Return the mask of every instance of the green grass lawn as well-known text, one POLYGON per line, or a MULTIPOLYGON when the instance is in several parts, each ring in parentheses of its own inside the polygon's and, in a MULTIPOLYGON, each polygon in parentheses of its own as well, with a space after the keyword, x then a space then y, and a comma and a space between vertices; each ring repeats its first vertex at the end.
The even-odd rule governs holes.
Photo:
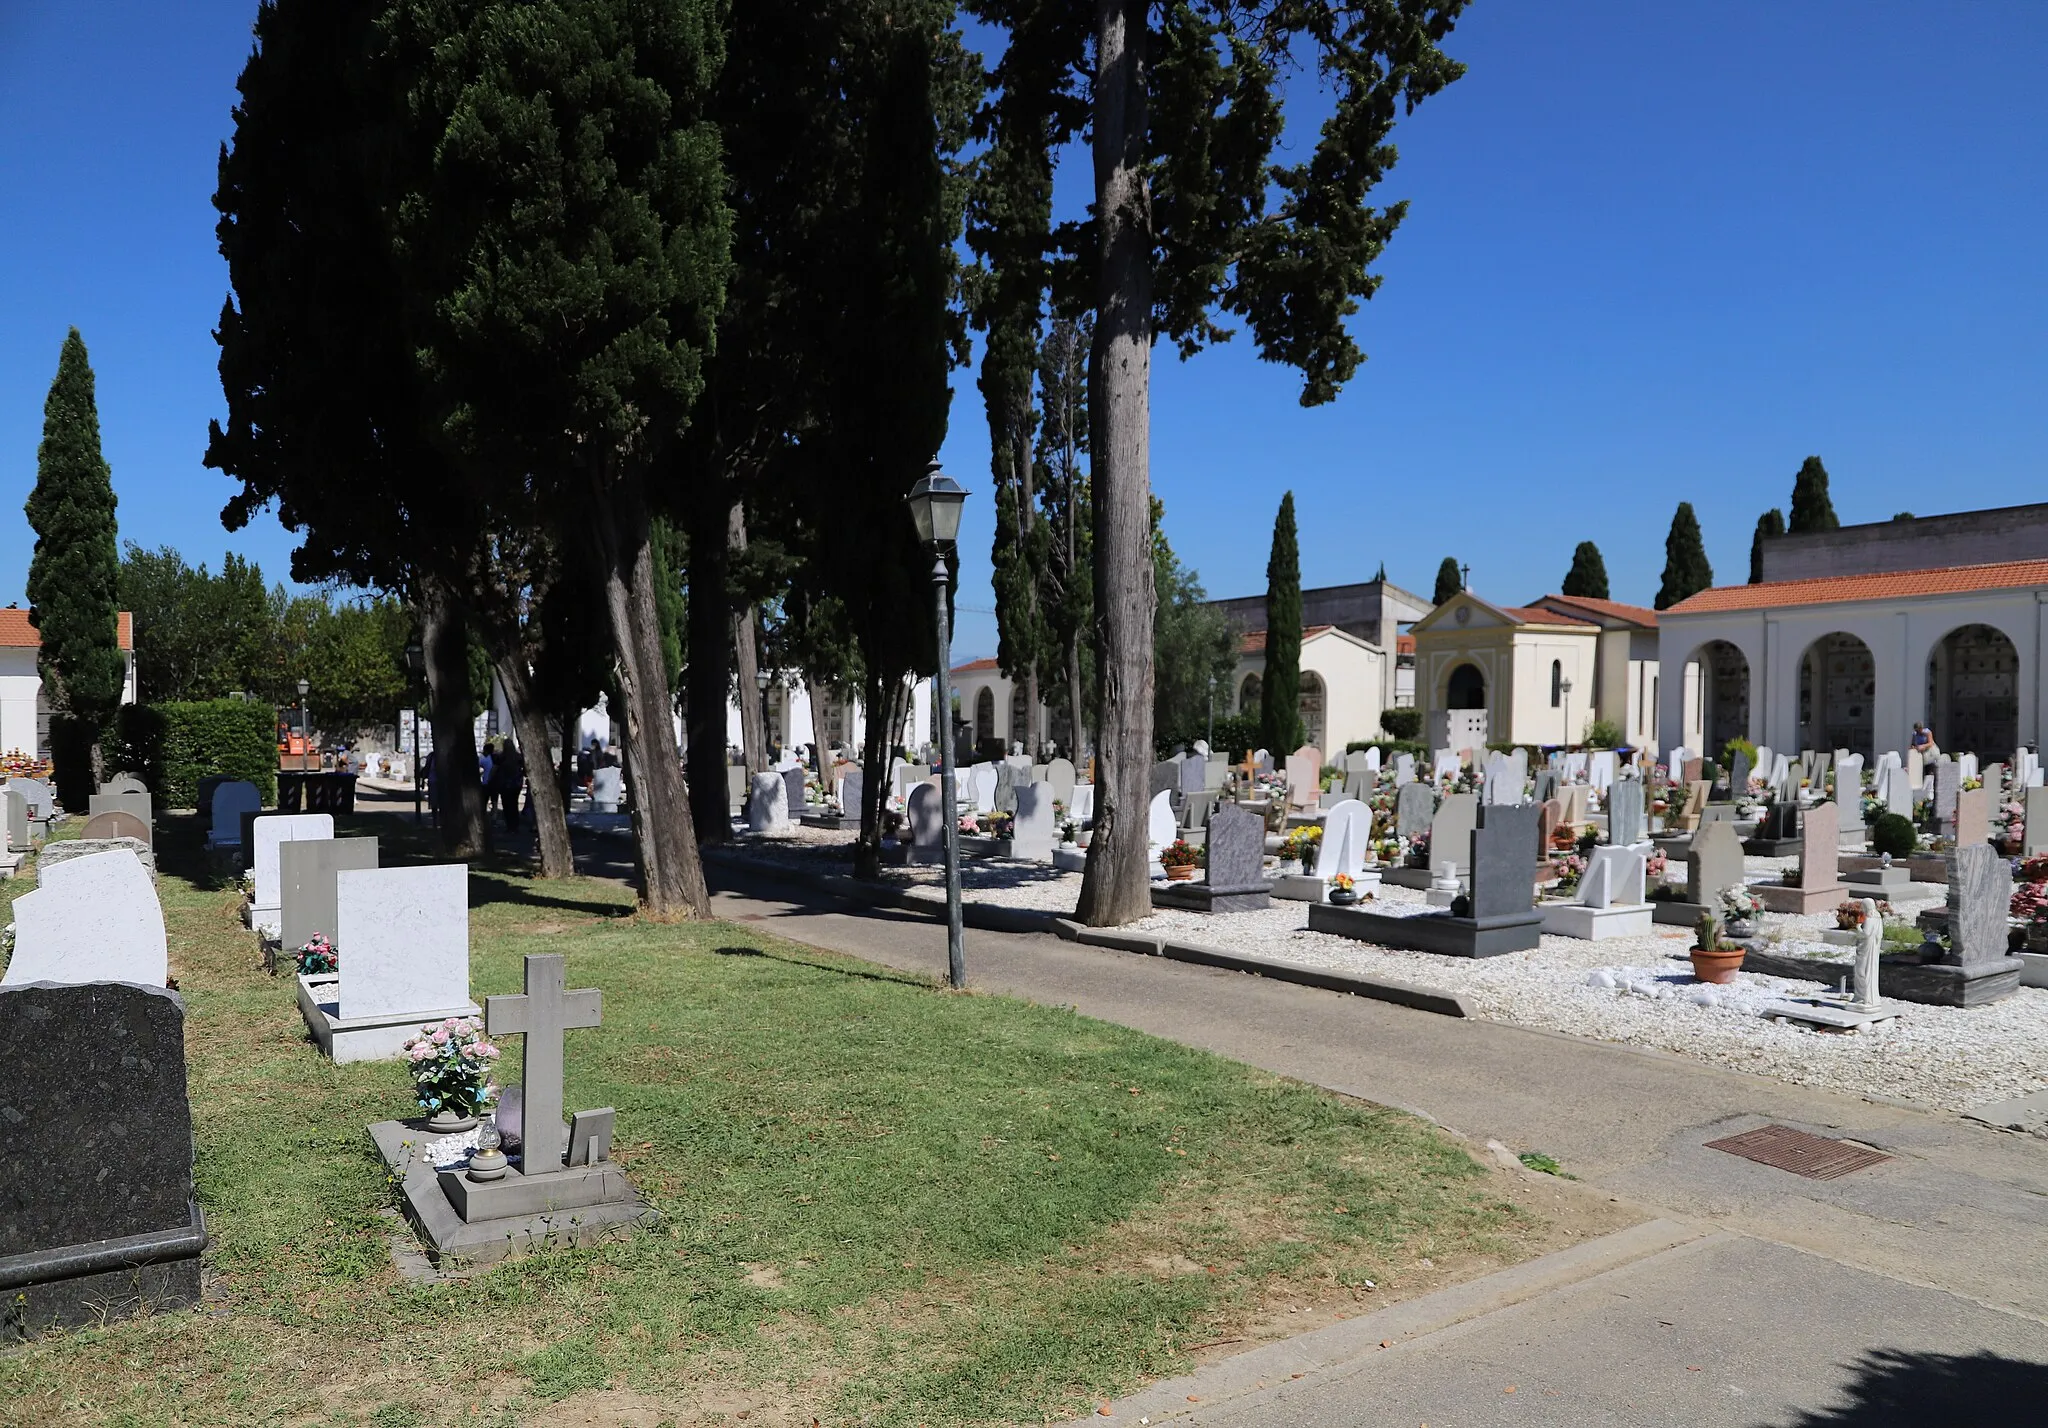
MULTIPOLYGON (((160 849, 174 972, 186 1001, 199 1190, 213 1236, 208 1307, 45 1341, 0 1362, 0 1421, 22 1424, 456 1424, 545 1422, 573 1397, 576 1423, 810 1422, 895 1424, 1036 1423, 1072 1415, 1225 1344, 1245 1343, 1347 1312, 1550 1246, 1547 1231, 1454 1141, 1412 1117, 1332 1097, 1210 1055, 1066 1012, 990 996, 952 994, 914 978, 792 945, 742 925, 656 926, 632 916, 628 891, 601 881, 543 884, 499 868, 472 877, 475 993, 518 991, 523 953, 566 953, 571 985, 604 989, 604 1026, 570 1034, 568 1105, 617 1107, 619 1156, 663 1215, 656 1229, 597 1249, 552 1252, 450 1282, 416 1286, 392 1268, 392 1197, 363 1127, 414 1110, 398 1063, 334 1067, 307 1043, 287 978, 264 975, 231 886, 200 871, 193 820, 164 818, 160 849)), ((412 845, 396 818, 353 820, 386 838, 388 863, 412 845)))

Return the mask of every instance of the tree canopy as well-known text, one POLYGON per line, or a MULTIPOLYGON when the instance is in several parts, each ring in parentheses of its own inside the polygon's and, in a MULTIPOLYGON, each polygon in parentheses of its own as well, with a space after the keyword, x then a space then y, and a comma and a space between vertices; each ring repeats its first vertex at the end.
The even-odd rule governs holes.
POLYGON ((1761 583, 1763 579, 1763 550, 1765 541, 1786 533, 1786 525, 1783 511, 1774 507, 1763 513, 1758 519, 1752 542, 1748 583, 1761 583))
POLYGON ((1459 564, 1453 556, 1445 556, 1441 562, 1436 575, 1432 597, 1432 604, 1439 605, 1444 604, 1463 589, 1463 579, 1459 564))
POLYGON ((1661 585, 1655 600, 1655 609, 1666 609, 1711 586, 1714 577, 1704 547, 1702 534, 1691 503, 1682 501, 1677 507, 1666 538, 1666 560, 1661 585))
POLYGON ((1840 524, 1830 499, 1828 474, 1819 455, 1809 455, 1803 462, 1796 476, 1790 504, 1787 532, 1792 534, 1839 529, 1840 524))
POLYGON ((1302 608, 1297 531, 1293 498, 1290 490, 1284 494, 1276 516, 1267 571, 1265 658, 1261 687, 1261 739, 1270 750, 1291 751, 1304 743, 1303 724, 1299 711, 1302 608))
POLYGON ((1608 578, 1602 555, 1595 543, 1589 540, 1580 542, 1576 548, 1571 566, 1560 589, 1563 595, 1605 600, 1610 598, 1608 578))

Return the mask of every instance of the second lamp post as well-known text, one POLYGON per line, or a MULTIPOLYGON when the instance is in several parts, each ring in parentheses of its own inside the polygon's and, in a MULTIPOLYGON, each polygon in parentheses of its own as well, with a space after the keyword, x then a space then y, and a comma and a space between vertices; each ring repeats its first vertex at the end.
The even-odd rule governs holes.
POLYGON ((938 729, 936 765, 941 792, 948 929, 948 981, 953 989, 965 988, 963 915, 959 859, 949 663, 949 572, 947 558, 957 541, 962 510, 968 491, 942 472, 934 461, 907 495, 920 540, 934 557, 933 571, 938 657, 934 691, 938 729))

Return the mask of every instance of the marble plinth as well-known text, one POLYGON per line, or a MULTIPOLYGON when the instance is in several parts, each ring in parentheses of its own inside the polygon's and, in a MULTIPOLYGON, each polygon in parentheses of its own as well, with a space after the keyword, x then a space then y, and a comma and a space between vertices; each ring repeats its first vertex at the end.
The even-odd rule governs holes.
POLYGON ((1780 885, 1756 884, 1750 888, 1762 902, 1767 911, 1784 914, 1810 914, 1831 908, 1850 897, 1849 890, 1840 884, 1810 889, 1780 885))
POLYGON ((1572 903, 1555 903, 1541 907, 1543 932, 1583 940, 1601 940, 1610 938, 1648 935, 1654 928, 1652 905, 1648 903, 1625 904, 1599 908, 1572 903))
POLYGON ((1487 957, 1538 947, 1543 919, 1537 911, 1483 919, 1459 918, 1444 914, 1397 916, 1323 903, 1309 906, 1308 928, 1388 947, 1467 957, 1487 957))
POLYGON ((423 1009, 416 1012, 389 1012, 349 1018, 338 1016, 338 975, 297 975, 298 1007, 317 1045, 337 1063, 386 1059, 398 1056, 407 1040, 418 1034, 421 1026, 453 1017, 481 1017, 481 1008, 473 1001, 442 1009, 423 1009))

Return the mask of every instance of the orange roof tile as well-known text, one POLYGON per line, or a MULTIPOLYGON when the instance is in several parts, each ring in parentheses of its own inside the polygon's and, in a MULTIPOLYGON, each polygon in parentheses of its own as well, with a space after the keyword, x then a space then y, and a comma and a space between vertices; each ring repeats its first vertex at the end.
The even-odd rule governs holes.
POLYGON ((1572 606, 1597 614, 1624 620, 1648 628, 1656 629, 1658 622, 1657 611, 1610 600, 1552 594, 1541 597, 1544 601, 1572 606))
POLYGON ((959 674, 999 671, 1001 662, 995 658, 983 658, 953 667, 950 673, 959 674))
POLYGON ((1399 634, 1396 638, 1396 654, 1402 654, 1413 655, 1416 651, 1415 637, 1411 634, 1399 634))
MULTIPOLYGON (((1239 647, 1240 654, 1260 653, 1265 649, 1266 643, 1267 631, 1263 629, 1243 633, 1239 647)), ((1311 627, 1304 627, 1302 634, 1304 641, 1333 629, 1332 625, 1325 624, 1311 627)))
POLYGON ((2031 560, 1989 564, 1818 578, 1710 588, 1664 611, 1665 615, 1712 613, 1961 593, 2048 585, 2048 560, 2031 560))
MULTIPOLYGON (((0 609, 0 648, 17 648, 40 649, 40 638, 27 609, 16 607, 0 609)), ((133 651, 133 618, 130 612, 122 611, 117 616, 117 646, 124 651, 133 651)))
POLYGON ((1583 618, 1545 609, 1532 607, 1514 607, 1500 606, 1501 613, 1518 624, 1558 625, 1569 626, 1589 626, 1594 623, 1583 618))

